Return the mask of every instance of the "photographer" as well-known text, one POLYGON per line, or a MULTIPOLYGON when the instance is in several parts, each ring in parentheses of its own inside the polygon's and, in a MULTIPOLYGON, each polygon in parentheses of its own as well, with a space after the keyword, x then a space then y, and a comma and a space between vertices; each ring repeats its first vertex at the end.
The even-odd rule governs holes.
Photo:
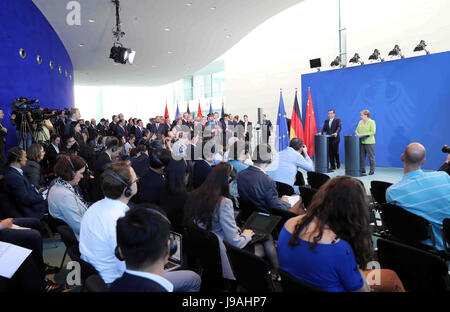
POLYGON ((34 121, 31 115, 31 111, 19 111, 13 110, 10 118, 11 124, 16 126, 16 131, 18 146, 24 149, 28 149, 32 142, 31 123, 34 121), (25 118, 25 120, 22 124, 22 118, 25 118), (23 132, 20 131, 23 130, 23 132))
MULTIPOLYGON (((267 169, 267 173, 277 184, 281 184, 281 188, 285 184, 293 187, 296 194, 300 194, 298 186, 294 185, 297 173, 300 168, 307 171, 313 171, 313 163, 308 154, 307 149, 302 140, 298 138, 293 138, 290 142, 290 146, 286 149, 279 153, 272 163, 267 169)), ((281 195, 287 195, 289 196, 294 194, 278 194, 281 195)))
POLYGON ((446 145, 445 145, 442 150, 444 153, 448 153, 446 159, 444 163, 438 171, 444 171, 448 173, 450 176, 450 148, 446 145))
POLYGON ((33 122, 32 122, 33 138, 35 143, 44 143, 47 145, 50 140, 51 133, 55 130, 50 120, 51 117, 54 116, 54 111, 50 111, 49 109, 44 109, 40 108, 32 113, 33 122))

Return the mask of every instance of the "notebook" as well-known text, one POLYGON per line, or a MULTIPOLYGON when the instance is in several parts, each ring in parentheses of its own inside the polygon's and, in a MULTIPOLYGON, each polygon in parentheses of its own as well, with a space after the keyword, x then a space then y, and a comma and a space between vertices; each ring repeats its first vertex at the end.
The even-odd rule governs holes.
POLYGON ((277 225, 282 218, 279 216, 271 215, 267 213, 259 212, 254 211, 248 219, 242 228, 243 229, 251 229, 255 234, 249 244, 265 241, 277 225))
POLYGON ((177 246, 178 246, 177 250, 173 255, 169 257, 168 262, 169 263, 166 263, 164 268, 165 272, 171 271, 180 268, 182 264, 182 235, 178 233, 170 231, 170 238, 175 241, 177 242, 177 246))

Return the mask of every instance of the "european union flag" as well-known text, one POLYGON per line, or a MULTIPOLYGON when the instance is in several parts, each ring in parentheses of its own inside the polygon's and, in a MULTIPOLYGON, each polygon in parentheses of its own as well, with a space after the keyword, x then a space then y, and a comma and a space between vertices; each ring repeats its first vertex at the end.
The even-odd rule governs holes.
POLYGON ((177 100, 177 105, 176 114, 174 120, 175 122, 177 120, 179 113, 180 115, 179 111, 178 102, 177 100))
POLYGON ((212 102, 210 102, 210 106, 209 113, 212 114, 213 113, 212 102))
POLYGON ((278 113, 277 118, 277 125, 275 143, 275 147, 278 152, 280 152, 285 149, 289 146, 289 134, 287 124, 286 114, 284 106, 284 102, 283 100, 282 93, 280 90, 280 97, 278 113))

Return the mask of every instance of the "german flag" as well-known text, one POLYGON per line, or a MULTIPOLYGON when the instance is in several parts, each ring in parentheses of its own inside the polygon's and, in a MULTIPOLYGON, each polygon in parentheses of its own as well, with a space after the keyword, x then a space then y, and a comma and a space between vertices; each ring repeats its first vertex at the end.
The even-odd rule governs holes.
POLYGON ((294 138, 299 138, 303 140, 304 140, 304 133, 301 114, 298 102, 297 93, 297 88, 295 94, 295 99, 293 109, 291 120, 290 129, 290 140, 294 138))

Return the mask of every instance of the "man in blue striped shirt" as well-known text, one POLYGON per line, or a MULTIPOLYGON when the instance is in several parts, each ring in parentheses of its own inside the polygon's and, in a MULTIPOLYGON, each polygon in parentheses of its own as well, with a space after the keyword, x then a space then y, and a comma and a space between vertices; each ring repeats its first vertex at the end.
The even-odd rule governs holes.
MULTIPOLYGON (((394 204, 429 221, 432 227, 436 243, 436 247, 439 251, 444 249, 442 235, 443 219, 450 218, 450 176, 444 172, 423 172, 421 168, 425 162, 426 151, 423 145, 419 143, 411 143, 406 148, 404 154, 402 154, 401 159, 404 165, 404 176, 402 180, 396 184, 388 188, 386 195, 387 202, 394 204)), ((431 240, 422 242, 431 246, 431 240)))

